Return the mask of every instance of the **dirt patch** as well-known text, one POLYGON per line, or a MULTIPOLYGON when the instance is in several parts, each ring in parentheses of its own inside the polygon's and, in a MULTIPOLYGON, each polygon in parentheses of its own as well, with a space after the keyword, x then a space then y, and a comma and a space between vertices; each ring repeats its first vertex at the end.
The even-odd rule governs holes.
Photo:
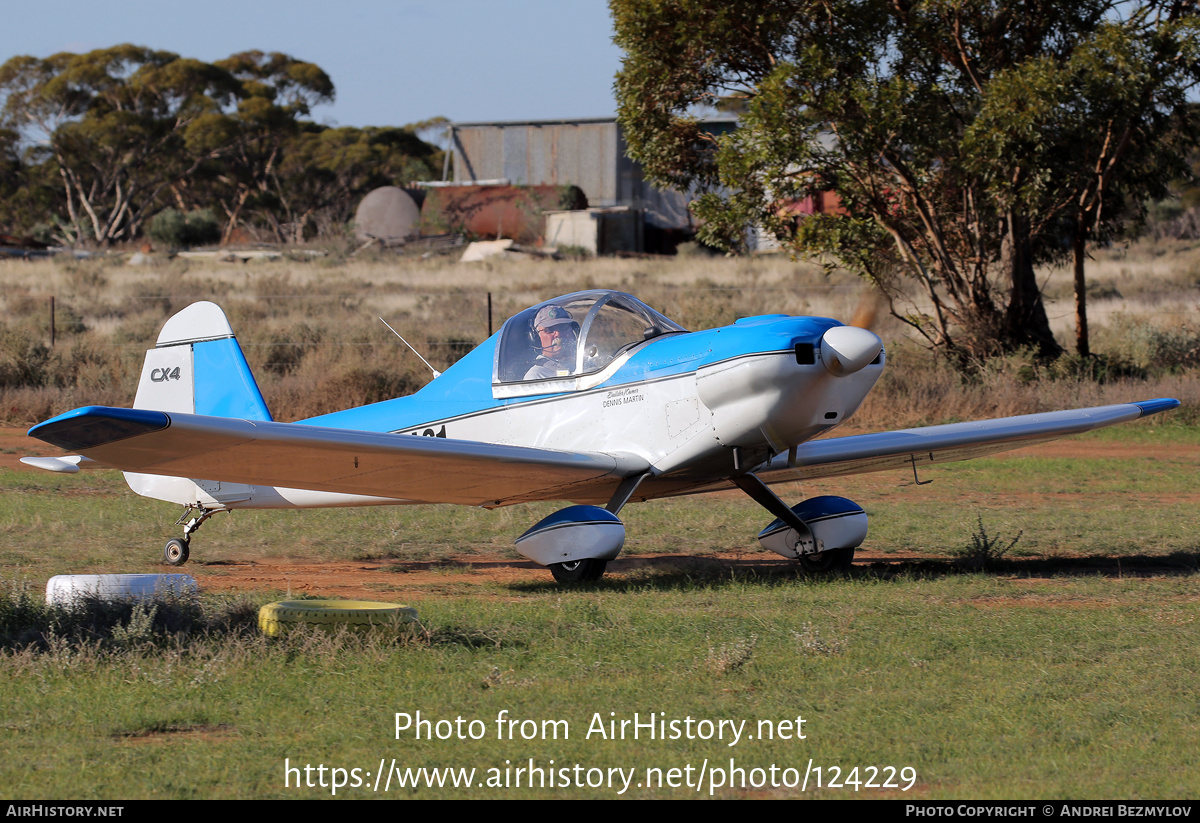
MULTIPOLYGON (((187 568, 204 591, 278 593, 285 596, 307 595, 324 598, 372 600, 410 604, 462 595, 515 601, 531 590, 558 588, 549 571, 527 560, 485 555, 468 555, 435 562, 402 561, 350 562, 260 558, 244 561, 190 564, 187 568)), ((726 552, 695 556, 674 554, 624 555, 608 564, 604 580, 622 582, 680 577, 692 577, 712 582, 752 576, 762 579, 798 579, 806 576, 796 563, 770 553, 726 552)), ((1082 558, 1060 557, 1052 558, 1023 558, 1002 563, 990 573, 1019 583, 1069 579, 1072 575, 1103 576, 1112 578, 1161 577, 1195 573, 1195 563, 1187 558, 1147 557, 1082 558)), ((906 552, 883 553, 867 550, 857 553, 851 575, 886 576, 905 573, 931 576, 954 575, 964 571, 951 560, 906 552)), ((983 607, 1006 607, 1004 603, 984 599, 974 604, 983 607)), ((1018 602, 1006 605, 1038 605, 1018 602)))
MULTIPOLYGON (((467 555, 436 562, 408 561, 352 562, 295 560, 283 558, 258 558, 241 562, 193 563, 187 567, 204 591, 227 592, 245 591, 278 592, 293 596, 300 595, 413 603, 426 599, 464 594, 502 599, 519 598, 524 587, 557 586, 548 570, 527 560, 485 555, 467 555)), ((765 575, 799 575, 798 567, 788 560, 768 554, 723 553, 699 556, 683 555, 626 555, 609 563, 605 578, 630 579, 648 575, 692 574, 708 577, 724 571, 740 571, 765 575)))
POLYGON ((122 745, 162 744, 187 740, 199 740, 210 741, 237 737, 234 729, 226 724, 204 725, 172 727, 164 729, 146 730, 115 735, 122 745))
POLYGON ((27 436, 26 429, 7 427, 0 427, 0 467, 5 468, 39 471, 18 462, 22 456, 54 456, 67 453, 62 450, 27 436))
MULTIPOLYGON (((527 560, 485 555, 466 555, 435 562, 413 561, 348 562, 299 560, 286 558, 258 558, 243 561, 193 562, 185 569, 196 577, 202 590, 212 592, 255 591, 345 599, 358 599, 413 603, 427 599, 465 594, 502 599, 518 599, 527 588, 557 587, 549 570, 527 560)), ((604 579, 632 581, 651 577, 691 575, 708 580, 750 575, 766 578, 791 578, 804 576, 797 563, 764 551, 691 555, 664 554, 624 555, 608 564, 604 579)), ((914 553, 860 551, 855 566, 865 570, 929 561, 914 553)))
POLYGON ((1148 444, 1144 443, 1106 442, 1081 441, 1077 439, 1067 438, 995 455, 1000 458, 1009 455, 1016 457, 1092 458, 1131 459, 1179 460, 1200 458, 1200 445, 1173 443, 1148 444))

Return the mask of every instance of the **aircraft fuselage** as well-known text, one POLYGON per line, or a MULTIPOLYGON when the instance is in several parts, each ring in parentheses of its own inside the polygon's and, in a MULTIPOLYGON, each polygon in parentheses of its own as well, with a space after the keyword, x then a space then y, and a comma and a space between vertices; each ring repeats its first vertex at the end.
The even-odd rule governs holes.
POLYGON ((622 355, 589 381, 594 385, 560 393, 499 397, 490 373, 495 336, 414 395, 302 421, 314 425, 554 449, 636 455, 645 460, 657 476, 684 480, 690 471, 707 478, 723 467, 732 473, 735 448, 764 460, 837 426, 856 410, 883 370, 883 357, 847 376, 833 375, 821 360, 821 335, 840 323, 822 318, 777 316, 745 318, 730 326, 699 332, 672 334, 647 341, 622 355))

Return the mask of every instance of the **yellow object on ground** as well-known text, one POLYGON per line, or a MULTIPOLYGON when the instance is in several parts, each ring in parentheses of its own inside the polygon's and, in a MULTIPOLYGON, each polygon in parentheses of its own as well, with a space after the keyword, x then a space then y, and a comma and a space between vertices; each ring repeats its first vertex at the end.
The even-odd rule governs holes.
POLYGON ((303 624, 329 631, 344 627, 348 630, 358 632, 377 630, 412 631, 419 625, 416 609, 398 604, 366 601, 320 600, 300 600, 269 603, 260 608, 258 620, 260 629, 267 636, 276 636, 296 625, 303 624))

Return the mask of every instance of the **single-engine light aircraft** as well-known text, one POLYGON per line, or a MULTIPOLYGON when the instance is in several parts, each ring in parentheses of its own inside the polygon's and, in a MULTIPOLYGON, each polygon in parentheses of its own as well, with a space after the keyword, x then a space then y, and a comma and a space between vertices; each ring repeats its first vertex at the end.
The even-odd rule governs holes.
POLYGON ((853 415, 886 366, 882 340, 872 332, 825 318, 771 315, 743 318, 728 326, 691 333, 627 293, 591 289, 546 301, 509 318, 498 332, 413 395, 287 424, 273 421, 224 312, 212 302, 197 302, 168 319, 145 360, 133 409, 88 406, 33 426, 29 435, 75 453, 65 457, 24 458, 27 464, 69 473, 87 466, 122 469, 133 492, 183 505, 183 536, 166 542, 165 562, 183 565, 195 530, 216 512, 240 509, 452 503, 492 508, 532 501, 562 500, 574 503, 545 518, 516 539, 517 549, 563 582, 597 580, 624 545, 625 528, 618 516, 627 502, 739 488, 775 518, 758 536, 764 546, 814 571, 847 567, 868 532, 864 509, 843 497, 818 496, 789 507, 769 487, 775 483, 945 463, 1025 446, 1173 409, 1179 401, 1167 398, 1092 408, 815 440, 853 415))

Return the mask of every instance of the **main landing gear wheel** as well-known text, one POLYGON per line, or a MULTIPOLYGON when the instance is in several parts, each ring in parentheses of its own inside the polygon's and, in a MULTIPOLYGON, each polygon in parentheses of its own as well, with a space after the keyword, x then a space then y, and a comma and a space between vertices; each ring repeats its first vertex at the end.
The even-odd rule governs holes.
POLYGON ((181 566, 187 563, 189 558, 189 542, 178 538, 173 538, 166 542, 164 550, 164 560, 167 565, 174 566, 181 566))
POLYGON ((797 558, 802 568, 808 572, 824 572, 841 571, 849 569, 852 565, 855 553, 855 547, 832 549, 817 554, 807 555, 801 555, 797 558))
POLYGON ((583 559, 581 560, 552 564, 549 567, 556 581, 560 583, 570 583, 589 582, 599 580, 603 575, 608 561, 599 559, 583 559))

